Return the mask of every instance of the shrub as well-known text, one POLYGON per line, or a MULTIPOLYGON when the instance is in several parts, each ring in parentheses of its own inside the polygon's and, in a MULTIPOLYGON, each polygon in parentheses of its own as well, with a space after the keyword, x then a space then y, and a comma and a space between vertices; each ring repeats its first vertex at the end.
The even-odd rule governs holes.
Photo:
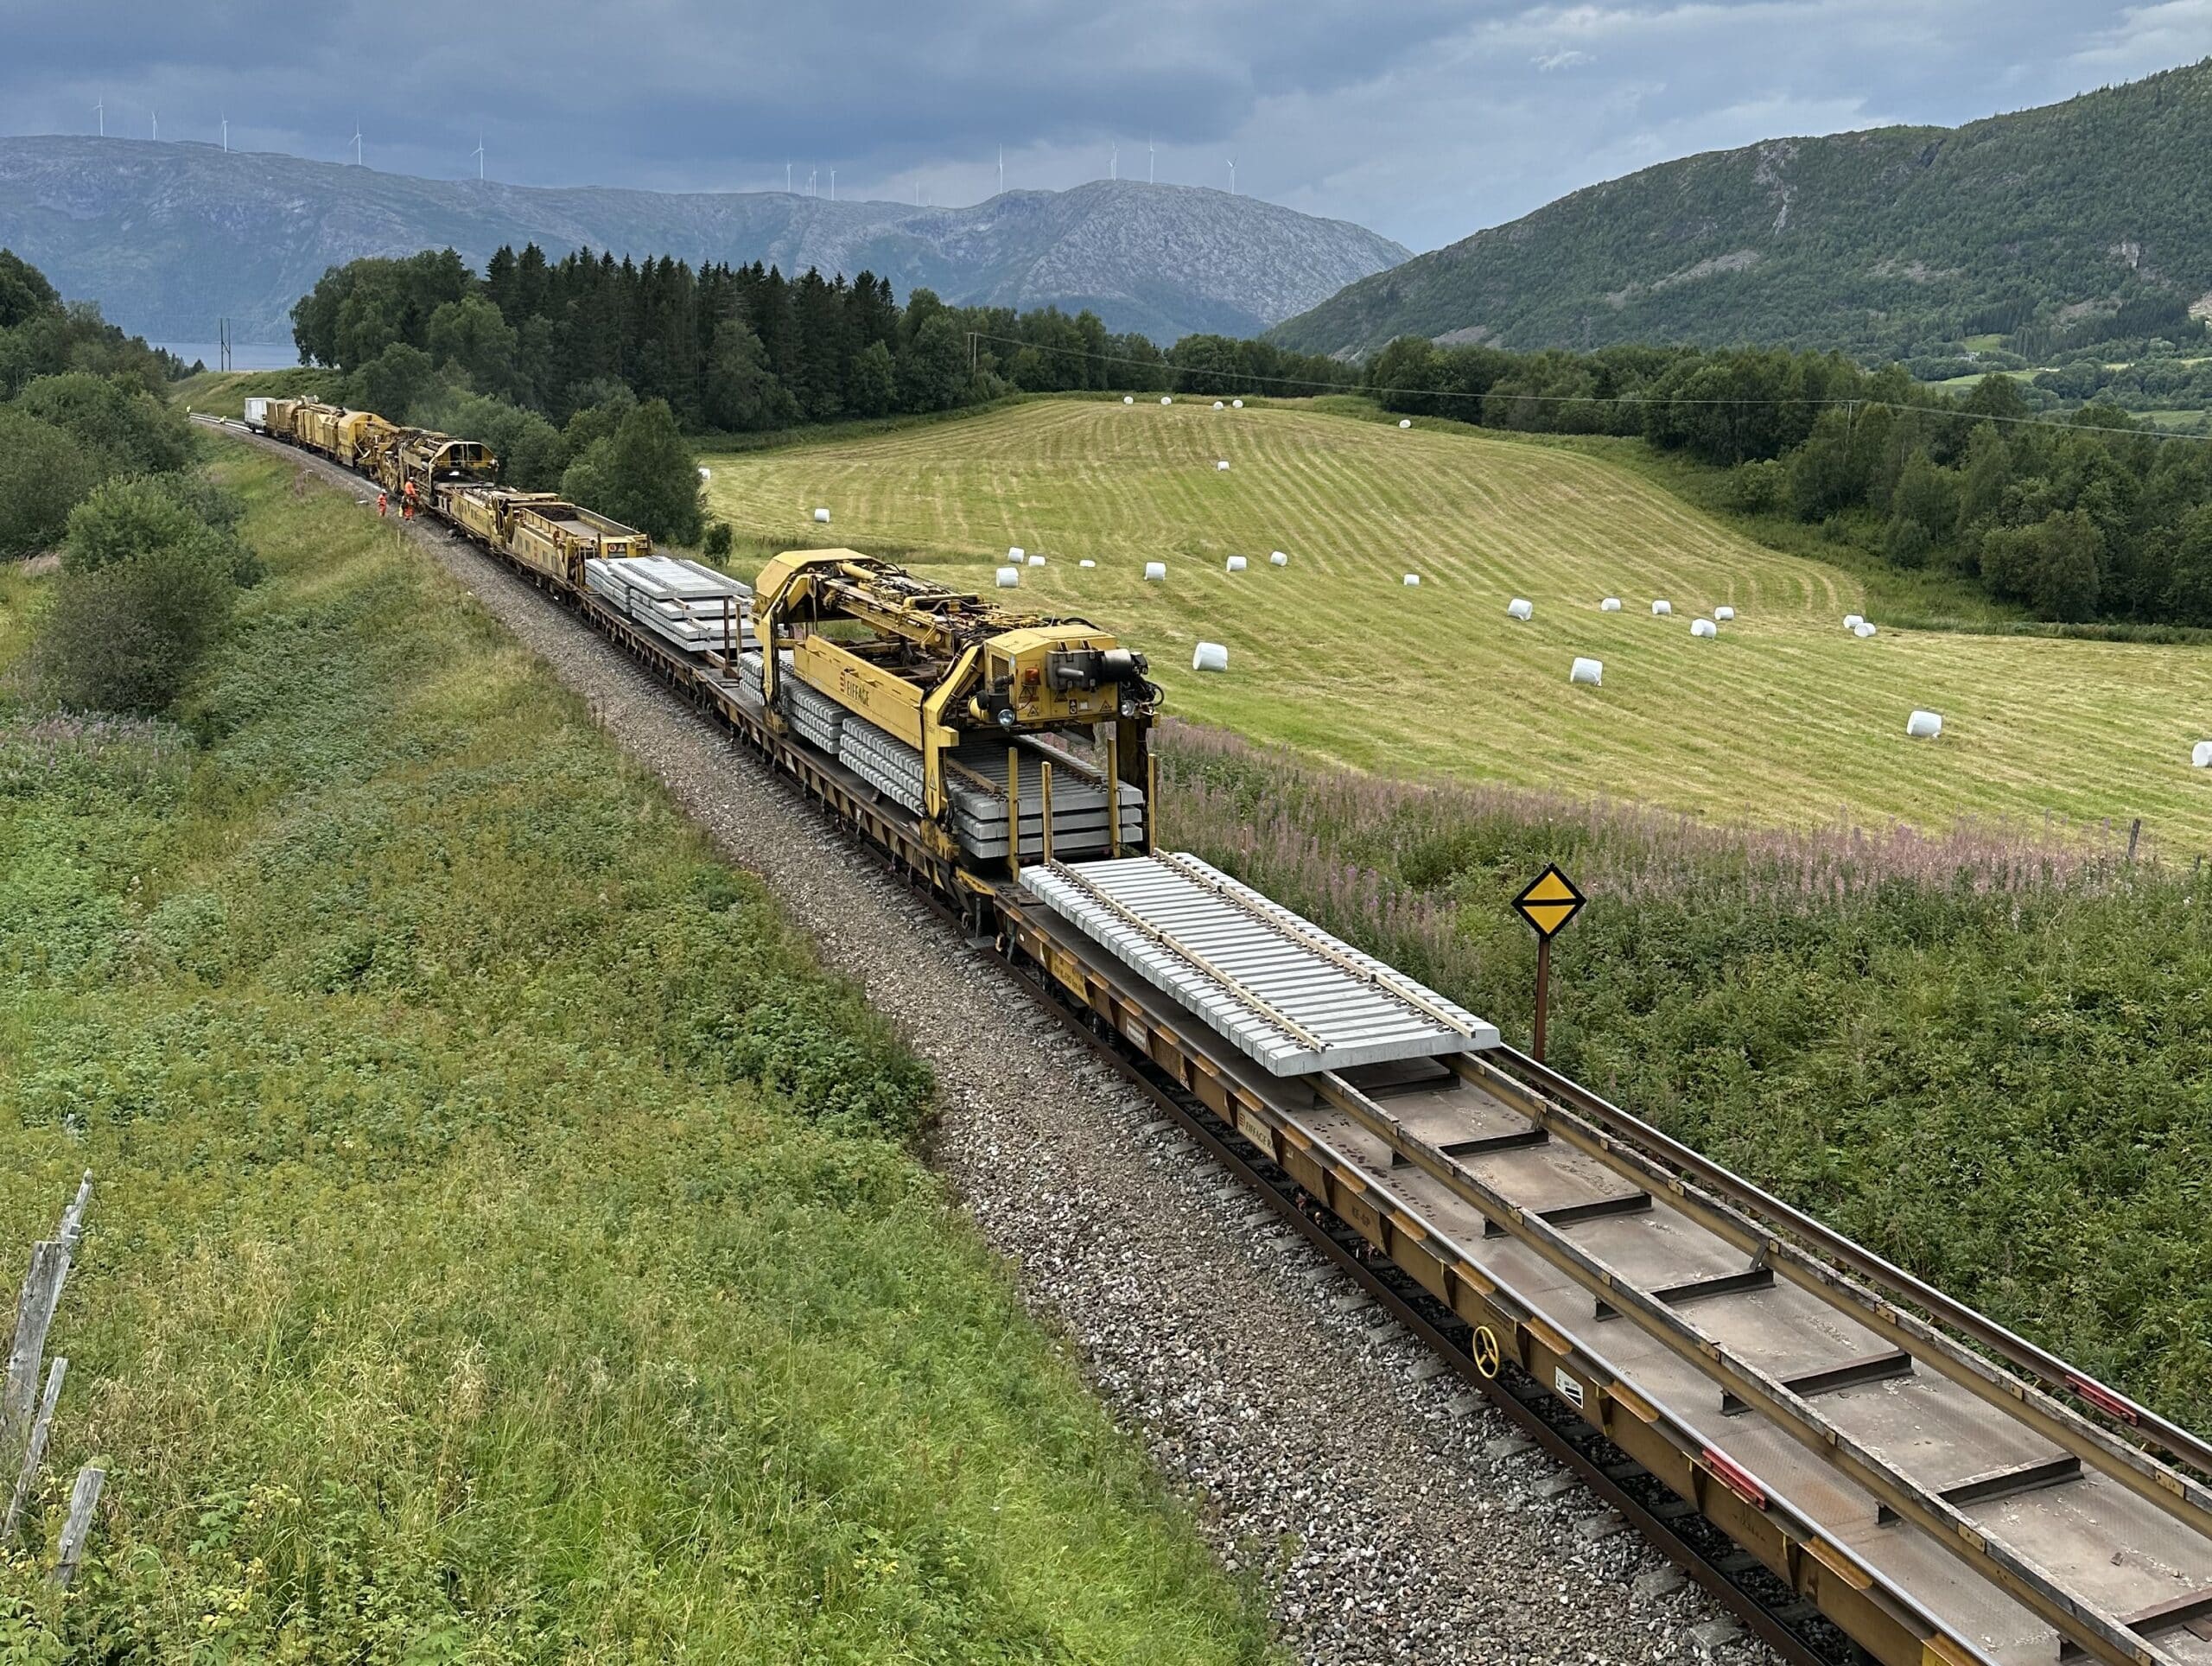
POLYGON ((212 482, 194 474, 127 477, 105 482, 92 493, 70 515, 63 560, 64 570, 83 575, 124 563, 160 549, 188 548, 203 552, 230 572, 233 582, 248 587, 257 581, 261 570, 257 560, 230 529, 238 518, 238 507, 212 482))
POLYGON ((709 526, 705 534, 702 547, 703 553, 711 559, 719 560, 725 558, 729 555, 733 545, 733 531, 727 523, 717 521, 709 526))
POLYGON ((163 545, 103 567, 65 572, 33 652, 33 672, 44 694, 73 709, 151 713, 170 705, 227 621, 236 589, 227 556, 219 542, 203 537, 163 545))
POLYGON ((102 474, 99 461, 76 439, 56 426, 10 410, 0 409, 0 558, 19 558, 48 550, 61 542, 72 511, 93 488, 102 474))
POLYGON ((103 377, 80 372, 36 378, 27 385, 16 401, 18 409, 71 435, 81 444, 105 454, 117 468, 158 473, 185 468, 193 457, 188 420, 125 377, 103 377))

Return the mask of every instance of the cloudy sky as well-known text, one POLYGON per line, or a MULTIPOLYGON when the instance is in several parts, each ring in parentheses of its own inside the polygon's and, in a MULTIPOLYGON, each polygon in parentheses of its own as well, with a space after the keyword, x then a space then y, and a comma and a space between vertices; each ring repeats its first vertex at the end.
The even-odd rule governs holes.
POLYGON ((0 132, 92 131, 100 101, 110 135, 213 141, 226 114, 232 145, 342 160, 359 123, 370 166, 449 178, 474 172, 480 135, 491 175, 519 183, 781 189, 786 171, 841 195, 966 203, 994 192, 1001 146, 1008 187, 1062 187, 1119 172, 1186 184, 1236 188, 1310 212, 1356 219, 1422 250, 1517 215, 1569 189, 1675 156, 1769 137, 1899 122, 1956 124, 2212 55, 2212 0, 1611 0, 1535 6, 1510 0, 822 0, 768 7, 752 0, 0 0, 0 132))

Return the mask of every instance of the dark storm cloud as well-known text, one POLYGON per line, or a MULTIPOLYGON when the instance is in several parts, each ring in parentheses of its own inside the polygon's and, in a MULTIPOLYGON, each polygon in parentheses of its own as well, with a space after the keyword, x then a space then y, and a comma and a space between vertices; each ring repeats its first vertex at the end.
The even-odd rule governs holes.
POLYGON ((89 130, 103 99, 111 132, 145 137, 157 111, 163 139, 213 139, 226 114, 233 145, 340 159, 359 122, 372 166, 450 177, 467 173, 480 131, 493 173, 516 182, 636 184, 675 188, 770 188, 837 169, 839 194, 969 201, 995 190, 1001 145, 1010 185, 1060 186, 1105 174, 1115 144, 1127 177, 1156 162, 1160 179, 1225 187, 1233 156, 1241 188, 1431 246, 1535 207, 1563 191, 1677 155, 1770 137, 1910 121, 1948 124, 2049 99, 2212 53, 2212 0, 2108 6, 2069 0, 1742 0, 1530 5, 1521 0, 1223 0, 1206 5, 1116 0, 1080 7, 998 0, 953 6, 840 0, 796 8, 662 0, 642 5, 397 0, 302 6, 245 0, 213 6, 0 0, 0 118, 12 131, 89 130))

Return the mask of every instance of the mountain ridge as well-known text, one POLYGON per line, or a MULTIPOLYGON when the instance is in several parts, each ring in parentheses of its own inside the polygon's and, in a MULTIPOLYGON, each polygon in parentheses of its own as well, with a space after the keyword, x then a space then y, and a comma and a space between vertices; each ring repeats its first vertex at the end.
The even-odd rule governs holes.
POLYGON ((1098 180, 1063 191, 1012 191, 964 208, 921 208, 871 200, 841 202, 783 193, 664 193, 611 187, 554 188, 428 180, 266 152, 226 152, 205 144, 70 136, 0 138, 0 238, 73 296, 99 300, 109 319, 155 339, 207 339, 225 315, 237 340, 288 340, 289 305, 331 266, 357 258, 452 246, 478 267, 499 245, 536 241, 554 258, 582 245, 624 255, 750 262, 888 277, 900 295, 925 285, 952 303, 1091 308, 1113 330, 1141 330, 1164 342, 1195 331, 1251 335, 1410 252, 1365 228, 1207 188, 1098 180))
POLYGON ((1942 349, 1983 334, 2080 339, 2111 320, 2114 335, 2146 335, 2212 298, 2212 230, 2193 184, 2212 170, 2212 60, 2064 100, 1952 127, 1901 125, 1820 137, 1787 137, 1678 159, 1575 191, 1527 215, 1357 281, 1321 305, 1274 327, 1268 338, 1297 350, 1359 356, 1402 334, 1520 349, 1604 347, 1629 341, 1834 348, 1896 358, 1942 349))

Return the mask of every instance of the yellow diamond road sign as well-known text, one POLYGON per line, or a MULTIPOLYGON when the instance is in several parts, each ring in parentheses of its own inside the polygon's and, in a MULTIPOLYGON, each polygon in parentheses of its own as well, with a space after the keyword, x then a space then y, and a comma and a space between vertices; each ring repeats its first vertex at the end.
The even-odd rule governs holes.
POLYGON ((1543 938, 1554 936, 1570 922, 1584 906, 1586 899, 1554 864, 1550 866, 1515 900, 1514 906, 1543 938))

